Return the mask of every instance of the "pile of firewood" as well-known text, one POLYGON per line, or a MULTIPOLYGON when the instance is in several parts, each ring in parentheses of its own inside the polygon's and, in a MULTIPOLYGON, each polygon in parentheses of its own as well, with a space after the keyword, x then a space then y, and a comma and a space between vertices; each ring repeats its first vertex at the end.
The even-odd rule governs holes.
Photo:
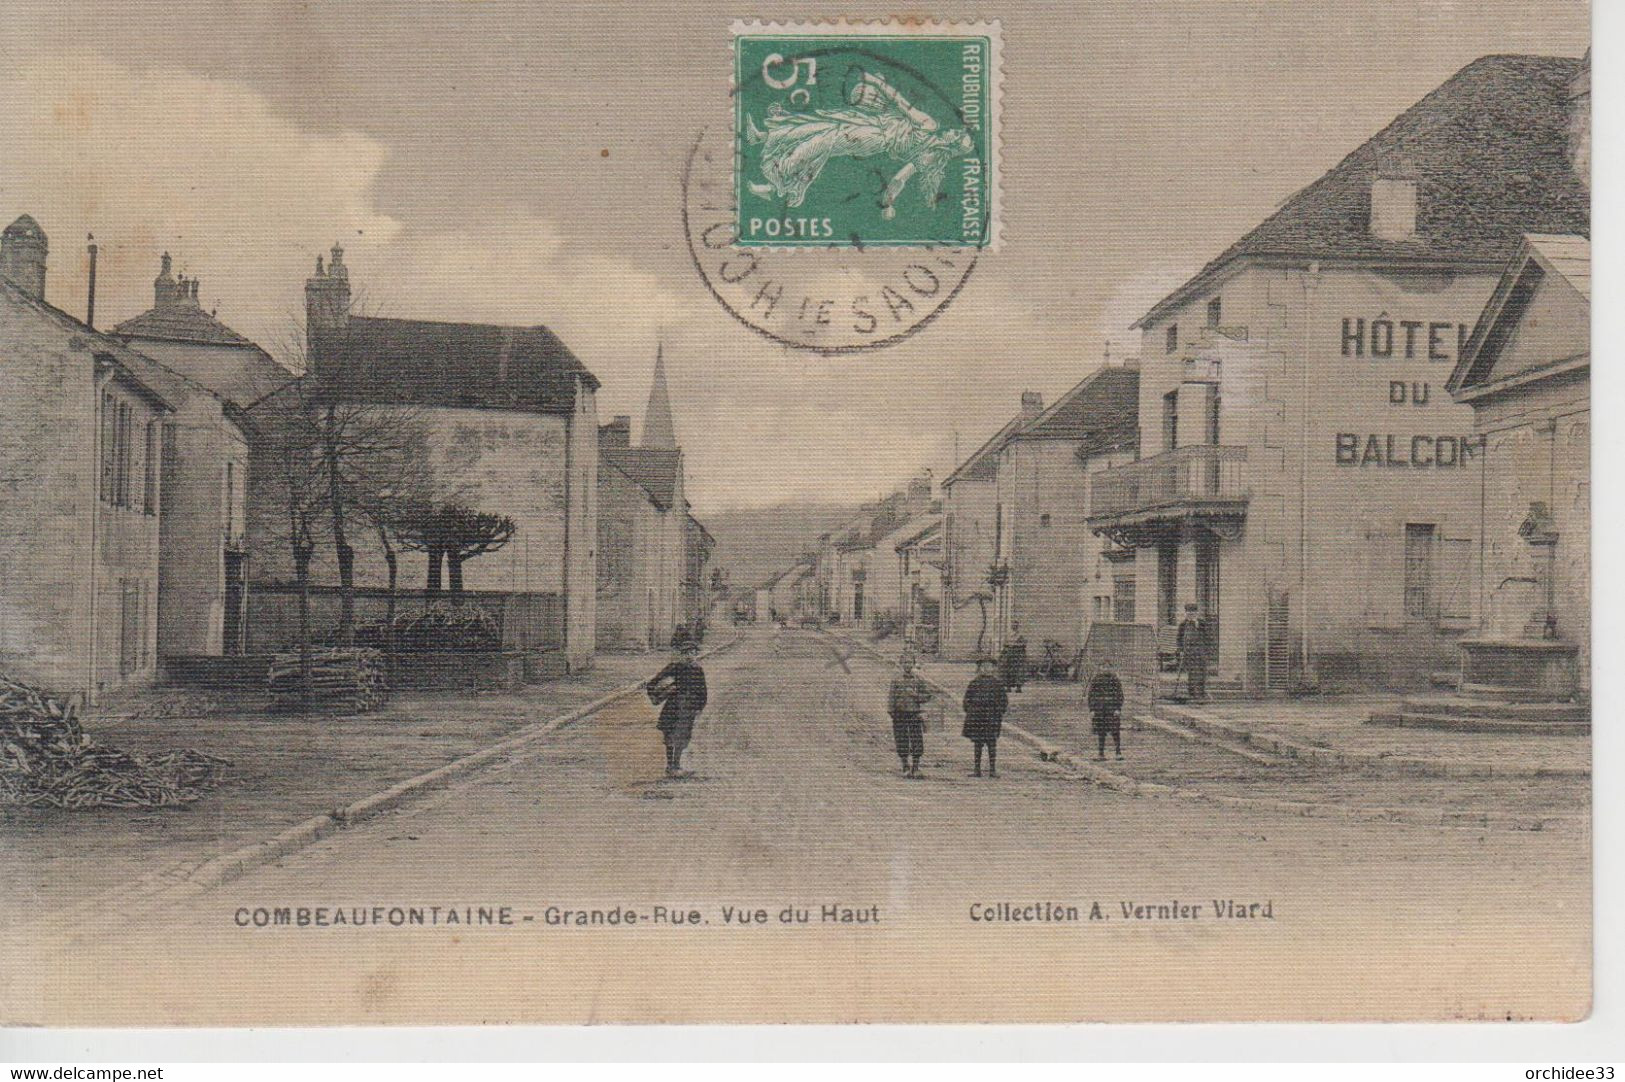
POLYGON ((268 679, 273 708, 289 710, 310 709, 341 713, 364 713, 381 707, 388 697, 386 657, 376 649, 335 647, 313 649, 311 657, 312 676, 309 703, 306 702, 300 651, 278 653, 272 660, 268 679))
POLYGON ((228 761, 191 749, 145 758, 96 743, 83 730, 71 706, 25 684, 0 677, 0 805, 81 809, 102 807, 135 808, 171 806, 193 802, 219 784, 228 761))

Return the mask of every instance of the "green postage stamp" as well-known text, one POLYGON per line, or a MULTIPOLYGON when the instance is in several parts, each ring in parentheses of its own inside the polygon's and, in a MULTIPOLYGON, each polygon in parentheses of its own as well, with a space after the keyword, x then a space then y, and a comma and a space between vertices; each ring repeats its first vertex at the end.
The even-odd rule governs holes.
POLYGON ((997 22, 829 23, 793 24, 736 23, 733 28, 735 99, 735 190, 739 246, 768 248, 993 247, 998 241, 1000 176, 999 172, 1000 36, 997 22))

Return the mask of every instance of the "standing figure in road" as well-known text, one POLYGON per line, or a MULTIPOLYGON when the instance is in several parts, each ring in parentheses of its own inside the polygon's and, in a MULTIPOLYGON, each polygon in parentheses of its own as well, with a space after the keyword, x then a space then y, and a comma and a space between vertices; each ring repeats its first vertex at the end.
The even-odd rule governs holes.
POLYGON ((923 723, 922 708, 933 696, 931 689, 915 671, 916 661, 911 655, 905 655, 900 661, 900 672, 891 684, 888 699, 888 711, 892 720, 896 751, 903 767, 903 776, 911 778, 920 778, 920 763, 923 756, 923 723))
POLYGON ((1112 738, 1117 759, 1122 760, 1121 731, 1121 713, 1124 701, 1124 694, 1121 682, 1114 672, 1111 658, 1103 659, 1100 669, 1091 681, 1087 694, 1087 705, 1092 717, 1092 730, 1098 741, 1097 761, 1104 761, 1107 736, 1112 738))
POLYGON ((1177 629, 1176 646, 1179 670, 1185 674, 1188 700, 1194 702, 1205 702, 1207 698, 1206 686, 1208 663, 1207 640, 1207 625, 1201 618, 1197 604, 1186 604, 1185 609, 1186 616, 1177 629))
POLYGON ((666 775, 670 778, 687 777, 691 772, 681 769, 681 757, 690 741, 696 718, 707 703, 708 693, 704 671, 697 662, 698 646, 684 630, 673 636, 673 660, 647 683, 646 690, 650 701, 662 705, 657 727, 662 733, 666 751, 666 775))
POLYGON ((1012 636, 1006 643, 1001 653, 1001 667, 1005 687, 1010 691, 1018 692, 1022 690, 1027 668, 1027 645, 1025 637, 1021 634, 1019 623, 1011 623, 1012 636))
POLYGON ((996 749, 1002 726, 1002 719, 1008 708, 1009 698, 1002 681, 994 672, 994 662, 989 656, 978 660, 978 674, 971 681, 966 690, 963 701, 964 720, 963 735, 974 743, 974 776, 982 776, 981 764, 984 748, 987 754, 989 778, 997 777, 996 762, 996 749))

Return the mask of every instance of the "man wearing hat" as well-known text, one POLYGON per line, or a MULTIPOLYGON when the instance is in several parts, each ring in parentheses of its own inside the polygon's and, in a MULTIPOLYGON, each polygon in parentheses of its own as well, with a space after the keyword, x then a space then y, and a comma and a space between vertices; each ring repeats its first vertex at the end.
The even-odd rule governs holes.
POLYGON ((647 683, 646 690, 650 701, 662 705, 657 727, 662 733, 666 751, 666 775, 670 778, 687 777, 691 772, 681 769, 681 756, 690 741, 695 720, 707 702, 708 696, 705 674, 695 659, 699 647, 684 629, 673 635, 673 660, 647 683))
POLYGON ((1177 629, 1176 647, 1179 668, 1186 676, 1188 700, 1194 702, 1205 702, 1207 698, 1206 683, 1208 662, 1207 649, 1207 629, 1196 604, 1186 604, 1185 617, 1177 629))

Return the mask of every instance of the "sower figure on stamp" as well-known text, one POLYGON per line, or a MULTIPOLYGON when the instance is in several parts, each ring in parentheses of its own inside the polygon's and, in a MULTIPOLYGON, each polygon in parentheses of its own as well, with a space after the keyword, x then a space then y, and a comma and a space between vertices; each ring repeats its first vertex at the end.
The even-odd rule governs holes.
POLYGON ((1018 692, 1022 690, 1027 668, 1027 645, 1025 637, 1021 634, 1019 623, 1011 623, 1012 636, 1006 643, 1001 653, 1001 667, 1004 684, 1007 690, 1018 692))
POLYGON ((699 648, 686 631, 679 631, 673 638, 673 660, 648 682, 646 689, 650 701, 662 705, 657 727, 662 733, 666 751, 666 776, 672 778, 690 776, 681 767, 681 757, 690 741, 695 720, 708 701, 708 693, 704 671, 695 659, 699 648))
POLYGON ((1197 604, 1186 604, 1185 609, 1185 618, 1178 627, 1176 641, 1179 670, 1185 674, 1188 699, 1194 702, 1205 702, 1207 697, 1206 687, 1208 660, 1206 622, 1200 618, 1197 604))
POLYGON ((962 704, 965 718, 962 734, 974 743, 974 776, 982 776, 981 766, 984 747, 987 754, 989 777, 997 777, 996 762, 997 743, 1002 729, 1002 719, 1008 708, 1009 698, 1001 680, 995 673, 993 660, 988 657, 978 659, 978 673, 967 687, 962 704))
POLYGON ((935 694, 915 671, 916 659, 906 654, 900 661, 900 672, 891 684, 888 697, 888 711, 892 720, 896 752, 902 764, 904 777, 920 778, 920 762, 923 756, 923 723, 922 708, 935 694))
POLYGON ((1121 682, 1113 670, 1112 661, 1108 658, 1103 660, 1100 669, 1091 681, 1087 694, 1087 705, 1092 717, 1092 729, 1098 744, 1097 761, 1104 761, 1107 736, 1111 735, 1117 759, 1122 759, 1121 732, 1121 713, 1124 701, 1124 694, 1121 682))

